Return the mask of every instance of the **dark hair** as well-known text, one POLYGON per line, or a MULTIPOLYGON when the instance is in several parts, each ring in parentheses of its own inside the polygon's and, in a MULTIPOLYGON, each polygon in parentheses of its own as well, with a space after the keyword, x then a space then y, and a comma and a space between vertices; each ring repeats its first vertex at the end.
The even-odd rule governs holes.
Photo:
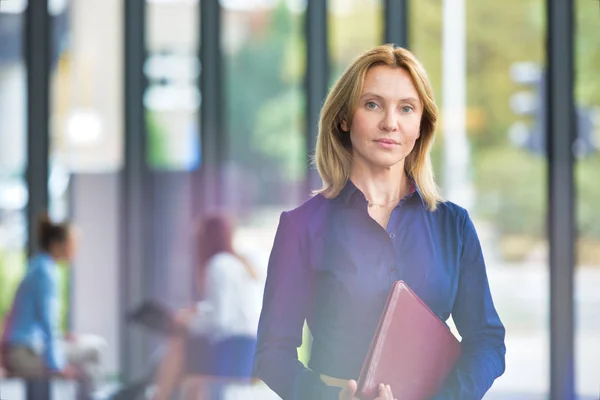
POLYGON ((49 252, 52 245, 56 243, 64 243, 67 239, 69 233, 70 227, 69 223, 54 224, 46 212, 40 216, 38 224, 38 244, 41 250, 44 251, 49 252))
POLYGON ((224 252, 231 254, 238 258, 244 265, 252 279, 257 277, 255 270, 246 258, 236 253, 233 248, 233 228, 231 218, 222 213, 217 213, 207 216, 202 222, 199 233, 199 266, 202 275, 205 272, 206 266, 212 257, 219 253, 224 252))

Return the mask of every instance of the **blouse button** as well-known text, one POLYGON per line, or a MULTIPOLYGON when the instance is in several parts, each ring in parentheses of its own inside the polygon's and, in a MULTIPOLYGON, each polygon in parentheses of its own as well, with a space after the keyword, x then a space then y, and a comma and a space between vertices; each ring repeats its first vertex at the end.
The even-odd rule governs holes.
POLYGON ((391 239, 395 238, 395 234, 393 232, 389 234, 389 236, 391 239))

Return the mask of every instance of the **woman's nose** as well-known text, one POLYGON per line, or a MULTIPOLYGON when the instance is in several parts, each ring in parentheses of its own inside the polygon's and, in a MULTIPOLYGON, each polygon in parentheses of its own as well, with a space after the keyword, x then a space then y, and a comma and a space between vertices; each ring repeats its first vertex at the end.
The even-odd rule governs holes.
POLYGON ((396 131, 398 128, 398 117, 397 113, 393 110, 391 110, 386 112, 383 119, 382 119, 380 128, 385 131, 396 131))

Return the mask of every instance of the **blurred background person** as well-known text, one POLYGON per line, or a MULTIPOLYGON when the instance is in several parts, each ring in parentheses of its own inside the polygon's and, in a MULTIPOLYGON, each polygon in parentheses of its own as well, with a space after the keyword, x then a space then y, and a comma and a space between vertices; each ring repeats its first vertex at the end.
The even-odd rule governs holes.
POLYGON ((177 311, 176 320, 181 332, 172 336, 167 347, 167 352, 157 372, 154 400, 162 400, 169 399, 173 391, 185 374, 191 374, 199 377, 192 386, 195 398, 215 398, 222 389, 218 382, 227 383, 228 379, 242 380, 251 378, 258 323, 262 302, 262 293, 264 288, 265 272, 257 262, 251 262, 249 258, 236 252, 233 247, 233 225, 231 219, 224 214, 212 214, 201 223, 199 234, 199 251, 198 288, 203 298, 199 303, 177 311), (209 387, 201 377, 216 378, 209 387))
POLYGON ((62 336, 60 326, 60 267, 71 265, 77 248, 75 230, 68 222, 55 225, 45 213, 40 219, 38 229, 38 243, 40 252, 29 259, 27 271, 16 292, 2 337, 2 360, 9 376, 31 379, 58 377, 69 379, 77 379, 79 383, 78 399, 87 399, 97 384, 101 374, 101 356, 106 345, 101 338, 90 335, 75 335, 71 333, 62 336))

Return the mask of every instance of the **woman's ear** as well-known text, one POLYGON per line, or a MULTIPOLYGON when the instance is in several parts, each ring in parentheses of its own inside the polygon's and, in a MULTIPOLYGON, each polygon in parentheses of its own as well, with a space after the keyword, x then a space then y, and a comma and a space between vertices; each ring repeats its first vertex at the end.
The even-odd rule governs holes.
POLYGON ((346 119, 345 118, 343 119, 342 120, 340 125, 342 129, 342 131, 347 132, 348 132, 348 128, 346 119))

